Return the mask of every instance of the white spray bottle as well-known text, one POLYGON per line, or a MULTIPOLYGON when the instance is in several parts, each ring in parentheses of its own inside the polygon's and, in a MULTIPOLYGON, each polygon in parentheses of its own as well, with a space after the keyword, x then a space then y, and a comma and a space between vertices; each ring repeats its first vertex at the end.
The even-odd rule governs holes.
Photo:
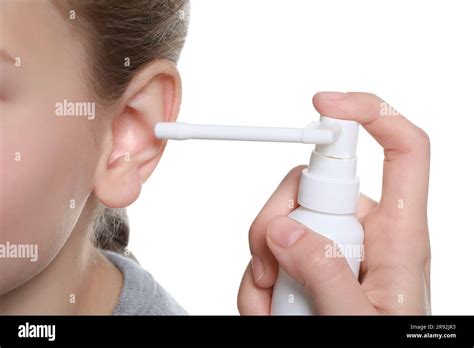
MULTIPOLYGON (((316 145, 311 155, 309 166, 302 171, 298 194, 298 208, 289 214, 291 218, 333 241, 333 245, 327 245, 327 257, 337 257, 344 256, 356 277, 358 276, 360 263, 363 253, 364 231, 355 214, 359 196, 359 180, 356 174, 356 152, 358 133, 358 122, 335 119, 322 116, 320 122, 313 122, 305 128, 251 127, 208 125, 198 125, 183 123, 156 123, 155 134, 156 138, 180 140, 199 139, 253 141, 296 142, 316 145)), ((273 289, 271 315, 308 315, 317 314, 313 301, 304 287, 292 278, 280 267, 277 280, 273 289)))

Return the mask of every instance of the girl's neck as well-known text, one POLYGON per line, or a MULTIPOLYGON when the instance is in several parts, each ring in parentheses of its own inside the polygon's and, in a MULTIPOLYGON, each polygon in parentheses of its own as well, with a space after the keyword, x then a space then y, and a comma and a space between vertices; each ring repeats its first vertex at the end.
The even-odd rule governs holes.
POLYGON ((81 220, 86 220, 82 215, 64 246, 50 264, 32 279, 0 297, 0 314, 51 314, 62 315, 85 314, 111 314, 116 307, 123 281, 121 272, 90 242, 88 230, 89 222, 81 223, 81 220))

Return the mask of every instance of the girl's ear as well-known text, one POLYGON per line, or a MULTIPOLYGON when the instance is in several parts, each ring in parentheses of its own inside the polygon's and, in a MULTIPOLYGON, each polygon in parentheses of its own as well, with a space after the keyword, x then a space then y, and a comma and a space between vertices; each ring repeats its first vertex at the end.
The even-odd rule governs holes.
POLYGON ((120 208, 128 206, 138 198, 142 185, 149 177, 159 161, 166 145, 166 141, 154 138, 154 124, 158 122, 172 122, 176 120, 181 99, 181 83, 179 74, 174 64, 167 60, 156 60, 137 73, 130 83, 123 95, 119 108, 115 113, 110 127, 104 134, 102 150, 95 173, 93 190, 97 198, 106 206, 113 208, 120 208))

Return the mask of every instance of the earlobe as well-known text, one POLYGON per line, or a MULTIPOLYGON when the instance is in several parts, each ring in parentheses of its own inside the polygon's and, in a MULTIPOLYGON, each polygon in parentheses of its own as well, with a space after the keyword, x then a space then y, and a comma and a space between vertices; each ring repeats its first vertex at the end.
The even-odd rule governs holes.
POLYGON ((170 62, 158 60, 141 72, 132 80, 123 96, 123 106, 114 118, 104 140, 104 150, 99 160, 94 179, 94 193, 101 202, 108 207, 117 208, 128 206, 137 199, 141 190, 142 183, 146 181, 153 171, 159 161, 166 145, 165 141, 155 138, 153 131, 154 124, 158 122, 175 121, 178 113, 181 96, 181 86, 178 72, 170 62))

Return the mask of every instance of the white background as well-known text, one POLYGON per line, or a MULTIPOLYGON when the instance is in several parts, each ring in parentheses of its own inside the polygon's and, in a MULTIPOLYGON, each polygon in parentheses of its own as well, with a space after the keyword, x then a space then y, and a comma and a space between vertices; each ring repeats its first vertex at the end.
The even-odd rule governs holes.
MULTIPOLYGON (((474 314, 473 245, 473 202, 474 76, 473 1, 398 1, 200 0, 192 3, 190 32, 179 66, 182 75, 184 92, 180 120, 186 122, 249 125, 302 127, 319 116, 312 107, 311 96, 318 91, 367 91, 377 94, 430 134, 432 146, 432 160, 429 205, 429 218, 432 252, 432 306, 434 314, 474 314)), ((132 227, 130 248, 145 268, 192 314, 237 314, 236 298, 241 276, 249 260, 248 229, 252 221, 285 174, 295 165, 308 163, 311 145, 197 141, 170 142, 162 160, 154 174, 145 185, 139 200, 128 209, 132 227)), ((358 149, 361 190, 376 200, 380 197, 383 154, 377 143, 362 130, 358 149)))

